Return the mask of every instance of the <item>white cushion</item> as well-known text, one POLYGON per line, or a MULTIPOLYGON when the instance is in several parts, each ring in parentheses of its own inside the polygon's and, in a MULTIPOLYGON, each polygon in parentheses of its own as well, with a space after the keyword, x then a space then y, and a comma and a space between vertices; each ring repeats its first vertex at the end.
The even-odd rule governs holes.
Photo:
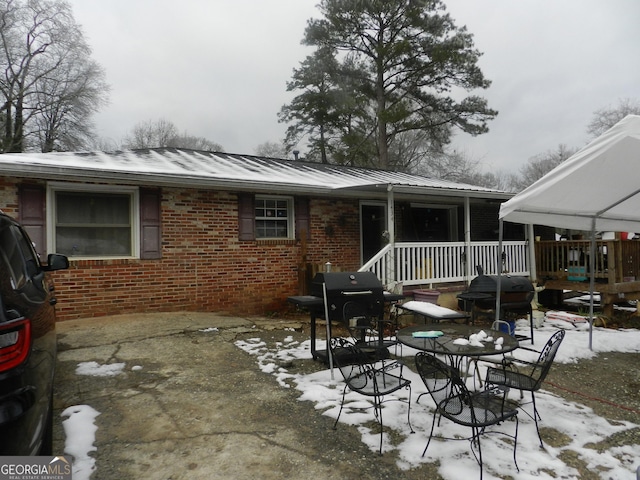
POLYGON ((444 307, 429 302, 415 301, 409 301, 399 306, 404 309, 428 316, 428 317, 440 319, 451 318, 461 318, 465 316, 463 313, 444 307))

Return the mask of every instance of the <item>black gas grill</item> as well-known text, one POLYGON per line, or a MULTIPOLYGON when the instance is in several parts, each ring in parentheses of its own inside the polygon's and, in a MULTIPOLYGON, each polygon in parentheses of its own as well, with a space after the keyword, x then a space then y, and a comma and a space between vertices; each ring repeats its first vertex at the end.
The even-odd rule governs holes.
MULTIPOLYGON (((397 301, 403 298, 402 296, 385 294, 382 283, 373 272, 322 272, 315 275, 310 286, 310 295, 289 297, 288 301, 309 311, 311 318, 311 352, 314 359, 328 360, 326 350, 316 350, 315 346, 316 330, 316 318, 324 318, 328 314, 329 330, 331 321, 341 322, 348 327, 353 327, 352 321, 358 321, 355 317, 366 317, 367 321, 371 319, 383 320, 385 302, 397 301), (327 301, 326 310, 324 302, 325 292, 327 301)), ((384 347, 380 338, 381 351, 375 354, 383 357, 389 354, 384 347)))
POLYGON ((344 322, 349 321, 344 308, 354 304, 365 314, 370 317, 382 317, 384 309, 384 297, 382 283, 373 272, 332 272, 330 273, 318 273, 312 281, 310 291, 311 295, 324 299, 323 283, 326 289, 327 305, 329 320, 344 322))
MULTIPOLYGON (((531 336, 524 338, 530 338, 533 344, 533 313, 531 303, 535 294, 534 286, 527 277, 503 275, 500 278, 500 311, 505 313, 525 314, 529 315, 531 336)), ((498 285, 498 275, 484 275, 482 269, 478 267, 478 276, 471 281, 467 290, 458 296, 460 308, 467 311, 474 308, 489 310, 495 310, 498 285)))
MULTIPOLYGON (((500 279, 500 298, 501 308, 526 308, 534 298, 534 289, 532 284, 528 278, 516 276, 503 275, 500 279)), ((496 296, 498 285, 498 275, 480 275, 472 280, 467 291, 469 293, 479 293, 491 295, 482 299, 476 300, 475 304, 478 308, 489 309, 496 309, 496 296)))

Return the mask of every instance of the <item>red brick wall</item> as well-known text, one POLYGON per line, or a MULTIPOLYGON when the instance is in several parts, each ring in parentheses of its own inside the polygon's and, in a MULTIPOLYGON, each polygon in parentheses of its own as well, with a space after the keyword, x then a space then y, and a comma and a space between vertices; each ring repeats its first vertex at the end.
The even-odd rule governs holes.
POLYGON ((0 210, 14 218, 18 219, 18 188, 19 180, 4 177, 0 177, 0 210))
MULTIPOLYGON (((203 190, 166 189, 162 189, 162 260, 121 259, 115 260, 72 260, 69 270, 52 273, 56 287, 58 320, 128 313, 163 311, 211 311, 238 314, 268 314, 286 308, 286 297, 298 294, 298 269, 302 255, 300 241, 239 241, 237 199, 234 193, 203 190)), ((336 201, 310 199, 311 237, 307 246, 307 261, 311 263, 331 262, 344 270, 357 269, 359 265, 359 217, 357 200, 336 201)), ((17 182, 0 178, 0 208, 17 218, 17 182)))
POLYGON ((357 200, 342 200, 312 199, 310 206, 311 230, 311 239, 307 251, 308 262, 316 264, 323 264, 329 262, 344 271, 357 270, 360 266, 360 231, 359 204, 357 200))

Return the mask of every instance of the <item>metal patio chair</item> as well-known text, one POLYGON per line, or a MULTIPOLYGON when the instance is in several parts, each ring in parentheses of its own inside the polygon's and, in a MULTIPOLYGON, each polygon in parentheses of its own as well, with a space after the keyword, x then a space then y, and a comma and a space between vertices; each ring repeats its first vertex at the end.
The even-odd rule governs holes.
MULTIPOLYGON (((498 393, 487 390, 473 393, 468 390, 457 369, 428 353, 420 352, 415 357, 416 367, 436 406, 429 438, 422 455, 424 456, 430 444, 438 417, 444 417, 457 424, 471 428, 470 444, 472 453, 480 467, 480 480, 483 476, 483 462, 481 444, 481 436, 490 433, 499 433, 514 439, 513 457, 515 465, 519 472, 516 457, 518 426, 517 407, 514 403, 507 400, 504 392, 498 393), (511 419, 515 419, 515 432, 513 435, 486 429, 511 419)), ((460 440, 464 438, 444 438, 450 440, 460 440)))
POLYGON ((357 301, 347 301, 343 306, 343 318, 345 325, 353 339, 358 343, 361 348, 373 351, 378 350, 382 351, 391 347, 397 348, 399 343, 395 337, 397 330, 397 323, 394 323, 394 319, 388 320, 381 319, 376 315, 369 312, 366 305, 357 301), (380 342, 380 336, 384 336, 385 330, 392 332, 393 336, 388 338, 384 338, 380 342))
POLYGON ((370 353, 363 351, 355 341, 343 338, 330 338, 330 349, 334 364, 340 370, 345 382, 341 401, 340 410, 334 424, 335 430, 345 404, 345 397, 347 389, 365 396, 372 397, 373 401, 374 415, 380 426, 380 454, 382 454, 383 432, 382 404, 386 401, 394 400, 407 402, 407 420, 411 433, 414 433, 410 419, 411 389, 411 381, 403 377, 401 372, 397 375, 389 373, 390 366, 383 363, 372 363, 370 353), (383 397, 402 389, 406 389, 410 392, 407 400, 396 398, 385 400, 383 397))
POLYGON ((535 401, 535 392, 539 390, 550 369, 559 347, 565 335, 565 330, 558 330, 549 339, 540 353, 538 359, 534 362, 529 362, 515 358, 511 358, 507 359, 502 367, 489 367, 485 379, 486 385, 489 389, 491 385, 511 388, 520 390, 521 392, 526 391, 531 392, 532 403, 533 407, 533 416, 525 411, 534 420, 541 447, 544 447, 540 434, 538 421, 542 419, 538 412, 535 401))

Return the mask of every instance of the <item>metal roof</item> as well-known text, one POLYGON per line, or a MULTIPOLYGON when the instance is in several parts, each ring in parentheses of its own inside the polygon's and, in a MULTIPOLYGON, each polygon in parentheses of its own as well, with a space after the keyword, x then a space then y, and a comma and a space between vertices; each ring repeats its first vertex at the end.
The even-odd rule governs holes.
POLYGON ((368 192, 384 193, 390 186, 398 193, 506 199, 513 195, 502 191, 399 172, 306 162, 299 160, 286 160, 256 156, 171 148, 159 148, 112 152, 68 152, 0 154, 0 168, 4 175, 23 176, 50 180, 83 181, 113 181, 147 185, 234 189, 239 190, 326 194, 342 193, 347 195, 368 192))

